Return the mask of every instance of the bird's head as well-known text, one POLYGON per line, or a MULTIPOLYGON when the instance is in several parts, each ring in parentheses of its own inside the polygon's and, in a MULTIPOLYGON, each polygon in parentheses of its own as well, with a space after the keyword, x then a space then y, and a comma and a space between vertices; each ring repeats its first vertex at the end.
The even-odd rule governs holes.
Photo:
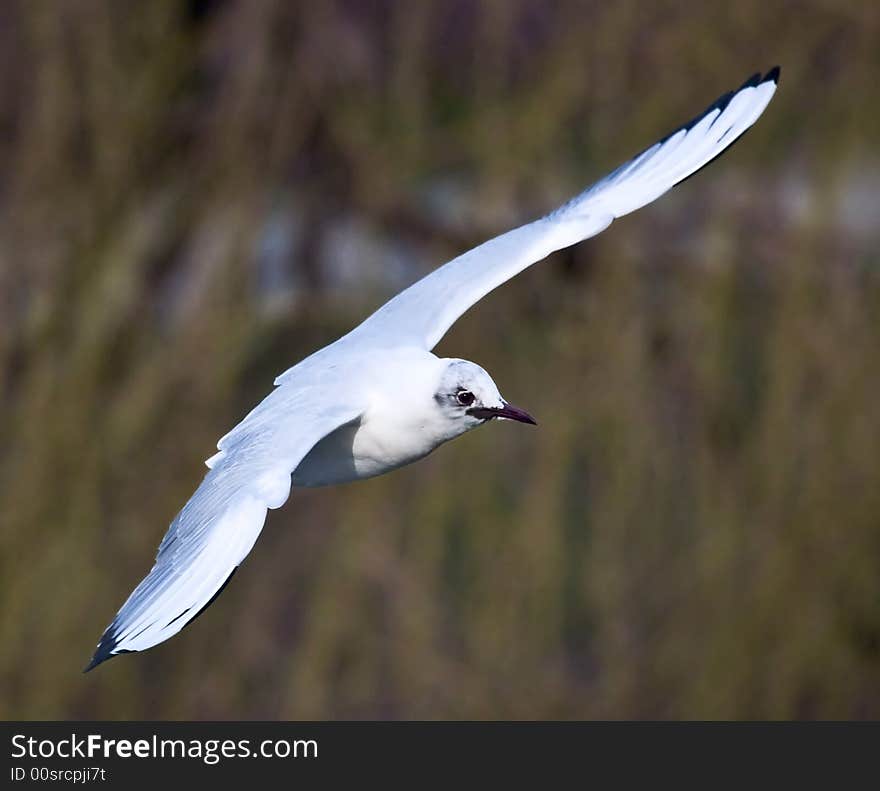
POLYGON ((525 411, 506 402, 502 397, 494 381, 482 367, 471 362, 459 359, 448 359, 433 398, 447 418, 462 427, 462 431, 467 431, 494 418, 505 419, 536 425, 536 421, 525 411))

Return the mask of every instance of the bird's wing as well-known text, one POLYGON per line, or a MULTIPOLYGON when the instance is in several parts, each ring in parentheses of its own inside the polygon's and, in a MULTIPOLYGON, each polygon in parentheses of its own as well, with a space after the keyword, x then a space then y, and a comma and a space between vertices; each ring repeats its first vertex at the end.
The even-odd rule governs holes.
POLYGON ((737 90, 722 96, 698 116, 632 159, 549 215, 490 240, 442 266, 393 298, 353 332, 386 341, 420 345, 431 350, 464 312, 493 289, 553 252, 598 234, 614 220, 649 203, 709 163, 732 145, 760 116, 776 91, 779 74, 778 66, 764 76, 754 75, 737 90))
POLYGON ((153 568, 128 598, 102 636, 87 671, 116 654, 144 650, 171 637, 198 616, 221 591, 254 544, 264 524, 267 508, 279 508, 289 496, 291 473, 319 440, 344 424, 357 420, 364 410, 357 404, 340 402, 337 389, 323 386, 300 386, 294 380, 275 390, 217 444, 221 451, 206 462, 211 468, 197 490, 173 521, 161 543, 153 568))

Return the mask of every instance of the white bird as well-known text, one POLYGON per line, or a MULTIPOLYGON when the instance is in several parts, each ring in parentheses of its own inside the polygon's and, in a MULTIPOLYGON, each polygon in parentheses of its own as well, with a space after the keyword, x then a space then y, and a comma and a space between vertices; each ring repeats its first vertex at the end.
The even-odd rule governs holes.
POLYGON ((267 512, 285 504, 292 486, 323 486, 379 475, 420 459, 440 445, 495 418, 536 423, 528 413, 507 403, 487 371, 470 361, 438 358, 430 351, 465 311, 490 291, 549 254, 602 232, 613 220, 648 204, 719 156, 758 119, 775 93, 779 75, 778 66, 763 76, 755 75, 735 91, 724 95, 696 117, 545 217, 496 237, 444 265, 394 297, 351 332, 290 368, 275 380, 276 388, 218 443, 218 452, 206 462, 210 472, 168 528, 151 571, 130 595, 104 633, 86 672, 115 654, 144 650, 166 640, 195 619, 219 594, 253 546, 263 526, 267 512))

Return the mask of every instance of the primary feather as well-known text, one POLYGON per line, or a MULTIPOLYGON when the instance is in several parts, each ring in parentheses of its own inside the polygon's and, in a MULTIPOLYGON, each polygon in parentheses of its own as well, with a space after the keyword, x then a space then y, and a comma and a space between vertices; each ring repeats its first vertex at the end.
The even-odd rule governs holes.
POLYGON ((501 235, 469 251, 437 269, 389 301, 354 331, 366 337, 393 336, 399 344, 403 339, 431 350, 460 316, 490 291, 555 251, 601 233, 615 219, 646 205, 695 173, 730 147, 760 117, 776 90, 779 74, 778 66, 762 77, 756 74, 735 91, 727 94, 712 103, 704 112, 612 172, 561 207, 542 218, 501 235))

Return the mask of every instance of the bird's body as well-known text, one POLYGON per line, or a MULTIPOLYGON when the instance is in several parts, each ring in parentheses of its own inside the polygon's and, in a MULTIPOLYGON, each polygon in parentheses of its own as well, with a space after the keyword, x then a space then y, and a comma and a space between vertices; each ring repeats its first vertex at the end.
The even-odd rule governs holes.
POLYGON ((763 77, 757 75, 710 106, 706 111, 547 216, 497 237, 447 263, 396 296, 348 334, 294 366, 275 380, 275 389, 218 443, 218 452, 205 462, 210 469, 199 487, 173 521, 161 543, 154 566, 129 597, 101 638, 88 670, 116 654, 147 649, 178 632, 215 599, 256 541, 269 510, 284 505, 293 487, 323 486, 376 476, 421 459, 443 443, 495 418, 535 423, 529 414, 505 402, 488 372, 466 360, 437 358, 431 351, 457 318, 488 292, 552 252, 602 232, 614 219, 649 203, 717 157, 756 121, 776 91, 778 68, 763 77))
POLYGON ((406 348, 389 352, 383 348, 356 355, 346 355, 351 364, 340 369, 341 376, 356 386, 364 395, 364 410, 360 418, 342 426, 318 442, 301 461, 292 475, 293 486, 310 487, 342 483, 376 476, 421 459, 442 443, 466 430, 457 423, 444 420, 435 408, 432 397, 445 365, 443 361, 430 352, 414 348, 406 348))

